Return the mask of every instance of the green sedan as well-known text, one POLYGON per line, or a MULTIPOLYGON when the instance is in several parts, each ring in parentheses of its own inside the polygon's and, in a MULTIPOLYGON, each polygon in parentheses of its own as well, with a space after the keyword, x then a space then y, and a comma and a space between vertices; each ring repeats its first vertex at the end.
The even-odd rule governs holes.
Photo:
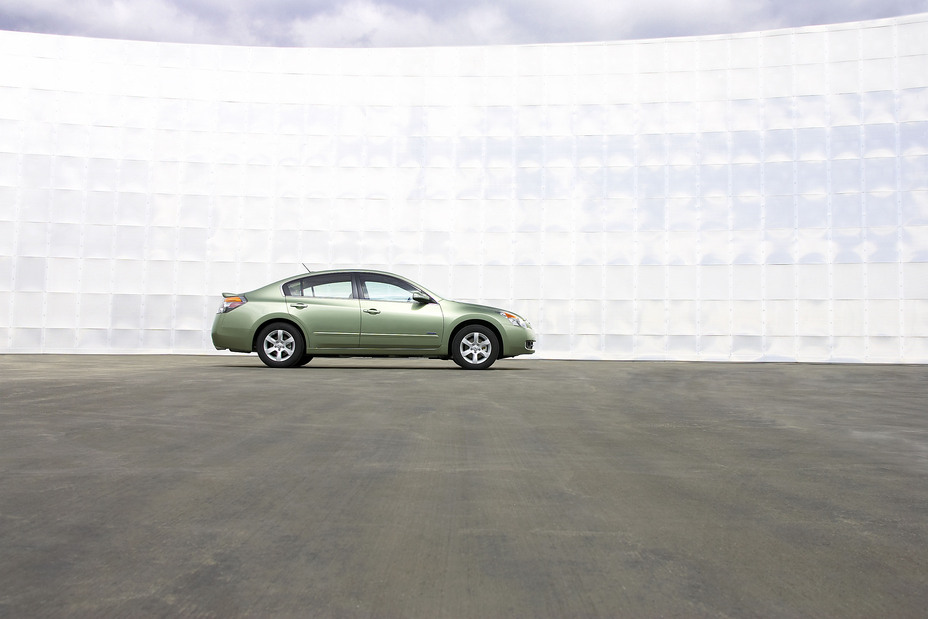
POLYGON ((212 341, 216 349, 248 353, 255 351, 266 365, 275 368, 287 368, 305 365, 314 357, 379 356, 452 359, 463 369, 487 369, 498 359, 534 353, 535 335, 529 323, 517 314, 496 308, 444 299, 408 279, 384 271, 340 270, 308 273, 288 278, 243 294, 226 293, 212 326, 212 341))

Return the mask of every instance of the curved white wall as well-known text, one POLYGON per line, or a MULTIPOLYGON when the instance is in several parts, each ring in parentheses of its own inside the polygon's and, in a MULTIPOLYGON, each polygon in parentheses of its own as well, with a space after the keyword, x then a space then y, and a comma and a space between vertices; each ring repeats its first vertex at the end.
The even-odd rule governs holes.
POLYGON ((928 362, 928 16, 739 35, 593 44, 421 49, 269 49, 126 42, 0 32, 0 352, 210 352, 208 329, 222 290, 242 291, 299 271, 301 267, 368 266, 401 272, 448 296, 485 301, 525 312, 541 332, 540 355, 571 358, 928 362))

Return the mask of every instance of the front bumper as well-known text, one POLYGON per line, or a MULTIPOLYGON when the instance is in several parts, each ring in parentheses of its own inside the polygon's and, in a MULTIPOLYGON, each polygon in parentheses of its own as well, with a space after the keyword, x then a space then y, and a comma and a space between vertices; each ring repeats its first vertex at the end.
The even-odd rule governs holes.
POLYGON ((530 328, 526 328, 504 325, 502 334, 503 338, 503 357, 510 357, 535 353, 535 344, 537 340, 534 331, 530 328))

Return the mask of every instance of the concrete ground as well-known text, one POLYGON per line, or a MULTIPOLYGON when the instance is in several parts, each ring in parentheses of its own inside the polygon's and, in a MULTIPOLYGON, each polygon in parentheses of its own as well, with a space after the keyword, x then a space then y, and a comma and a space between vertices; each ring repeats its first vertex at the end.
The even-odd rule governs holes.
POLYGON ((928 606, 928 366, 502 361, 487 372, 463 372, 450 362, 419 360, 315 360, 304 369, 268 370, 253 356, 0 356, 0 617, 242 616, 319 617, 924 617, 928 606))

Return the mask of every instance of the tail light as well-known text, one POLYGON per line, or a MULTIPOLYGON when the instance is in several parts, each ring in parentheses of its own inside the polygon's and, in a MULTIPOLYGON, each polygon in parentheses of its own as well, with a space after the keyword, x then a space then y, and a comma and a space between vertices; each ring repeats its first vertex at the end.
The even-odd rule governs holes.
POLYGON ((226 313, 231 311, 238 307, 244 305, 247 301, 244 296, 224 296, 222 304, 216 313, 226 313))

